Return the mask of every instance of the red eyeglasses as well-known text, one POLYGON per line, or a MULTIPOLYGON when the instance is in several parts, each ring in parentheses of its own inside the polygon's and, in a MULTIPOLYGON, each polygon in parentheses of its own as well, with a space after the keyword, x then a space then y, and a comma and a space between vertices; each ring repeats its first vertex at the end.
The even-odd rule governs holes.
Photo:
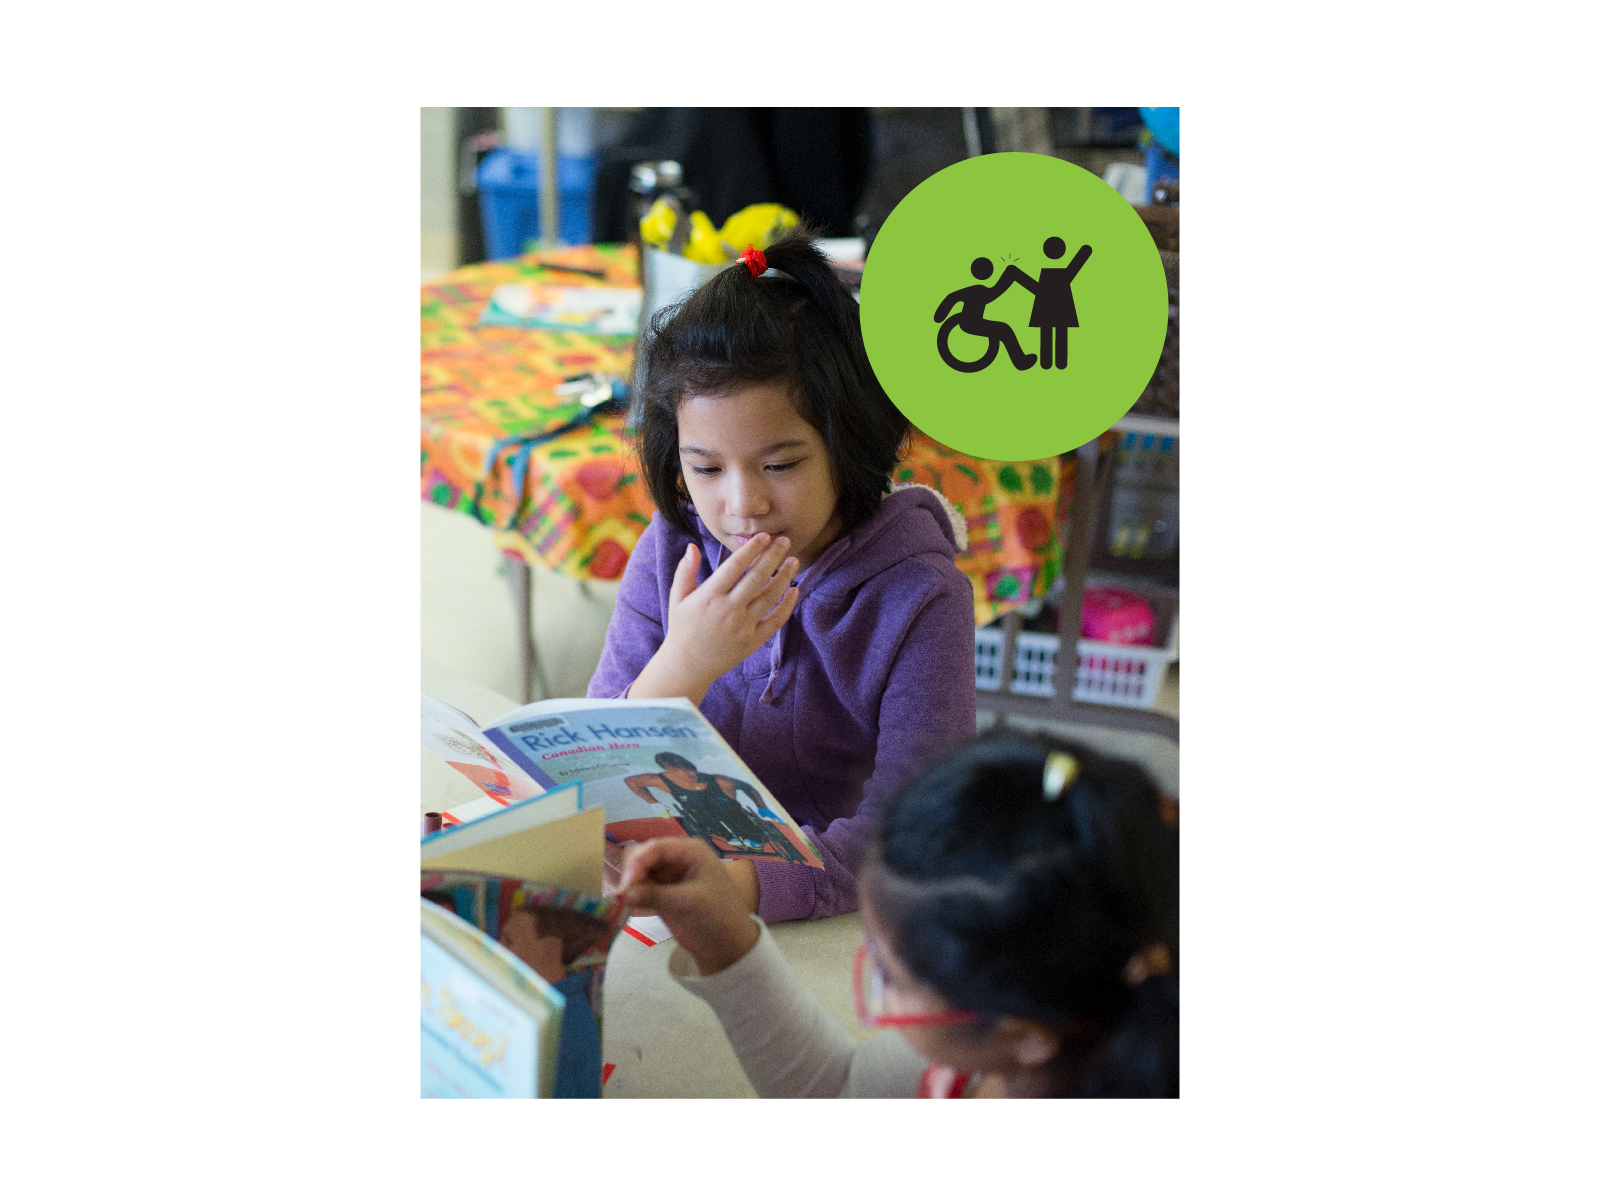
POLYGON ((869 966, 870 952, 865 939, 857 948, 853 969, 853 983, 855 1002, 859 1018, 865 1027, 901 1027, 964 1024, 978 1022, 983 1018, 979 1013, 959 1010, 951 1010, 929 1013, 885 1013, 883 1003, 884 979, 875 961, 871 966, 871 973, 864 988, 864 972, 869 966))

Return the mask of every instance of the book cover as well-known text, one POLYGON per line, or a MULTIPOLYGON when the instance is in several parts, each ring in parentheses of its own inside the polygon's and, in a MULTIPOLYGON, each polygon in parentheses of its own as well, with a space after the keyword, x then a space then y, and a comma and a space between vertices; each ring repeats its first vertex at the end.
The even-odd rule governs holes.
MULTIPOLYGON (((618 900, 601 895, 605 811, 597 807, 584 810, 581 780, 426 836, 420 844, 422 898, 470 928, 502 958, 508 953, 564 1000, 557 1019, 535 1030, 555 1058, 553 1082, 539 1093, 561 1097, 599 1097, 602 1076, 600 1014, 606 956, 628 913, 618 900)), ((432 1047, 435 1057, 425 1057, 425 1082, 436 1094, 497 1095, 485 1080, 485 1072, 508 1061, 519 1071, 525 1063, 524 1044, 533 1033, 490 994, 473 992, 473 1008, 461 998, 471 980, 458 979, 445 1008, 429 985, 429 970, 439 973, 448 964, 424 954, 425 1051, 432 1047), (465 1048, 436 1027, 441 1021, 459 1035, 465 1027, 479 1030, 465 1048), (488 1063, 469 1061, 477 1050, 493 1055, 488 1063)), ((483 955, 457 957, 469 970, 483 955)))
POLYGON ((522 283, 505 283, 495 288, 478 321, 479 325, 550 329, 601 336, 635 336, 639 327, 642 293, 639 289, 595 287, 571 287, 522 283))
POLYGON ((796 861, 823 870, 818 850, 767 788, 687 699, 616 700, 556 699, 525 705, 503 716, 482 733, 535 782, 548 788, 582 780, 586 806, 605 807, 607 836, 623 844, 666 836, 693 836, 708 842, 723 859, 796 861))
POLYGON ((584 808, 582 782, 575 781, 536 797, 507 806, 494 805, 494 810, 477 818, 452 824, 421 839, 421 862, 425 871, 473 871, 533 880, 598 896, 602 891, 606 812, 599 807, 584 808))
POLYGON ((524 963, 477 928, 425 898, 421 903, 421 1093, 423 1098, 513 1098, 551 1096, 555 1089, 560 1030, 566 998, 524 963))

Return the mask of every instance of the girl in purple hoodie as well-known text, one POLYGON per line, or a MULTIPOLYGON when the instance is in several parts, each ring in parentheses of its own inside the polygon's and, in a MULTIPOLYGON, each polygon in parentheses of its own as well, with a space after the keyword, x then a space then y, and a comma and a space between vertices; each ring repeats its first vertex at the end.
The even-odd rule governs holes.
POLYGON ((975 732, 974 627, 972 587, 953 559, 967 544, 964 520, 932 488, 889 486, 909 423, 882 390, 865 356, 857 306, 809 236, 797 230, 763 253, 752 249, 680 304, 657 313, 644 340, 634 411, 643 474, 658 510, 629 559, 589 697, 689 697, 822 850, 825 871, 787 862, 725 863, 746 901, 766 922, 833 915, 857 908, 856 873, 878 814, 901 786, 975 732))

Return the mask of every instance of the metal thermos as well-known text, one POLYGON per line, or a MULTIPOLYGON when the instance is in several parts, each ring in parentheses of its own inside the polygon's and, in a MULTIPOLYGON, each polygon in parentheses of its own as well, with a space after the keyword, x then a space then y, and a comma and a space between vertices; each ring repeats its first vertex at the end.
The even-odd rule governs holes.
POLYGON ((694 208, 694 193, 684 186, 681 164, 672 160, 637 163, 631 170, 629 186, 630 198, 629 208, 628 239, 639 253, 641 285, 649 292, 648 259, 640 234, 639 225, 641 219, 659 197, 667 196, 677 200, 684 215, 694 208))

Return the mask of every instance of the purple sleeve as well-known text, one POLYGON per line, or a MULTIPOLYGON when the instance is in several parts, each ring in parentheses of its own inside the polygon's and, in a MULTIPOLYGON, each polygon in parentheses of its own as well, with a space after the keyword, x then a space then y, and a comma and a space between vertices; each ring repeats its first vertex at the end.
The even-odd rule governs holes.
POLYGON ((820 849, 826 871, 789 863, 756 863, 761 892, 758 915, 766 922, 830 916, 857 909, 856 872, 877 823, 888 803, 903 785, 976 734, 973 600, 966 579, 940 586, 910 625, 889 675, 878 713, 878 739, 874 772, 864 785, 861 803, 853 816, 834 820, 823 830, 805 829, 820 849))
POLYGON ((624 699, 632 684, 659 647, 663 639, 662 601, 663 589, 659 578, 660 560, 667 547, 664 523, 656 516, 638 541, 626 565, 598 666, 588 685, 586 698, 624 699))

